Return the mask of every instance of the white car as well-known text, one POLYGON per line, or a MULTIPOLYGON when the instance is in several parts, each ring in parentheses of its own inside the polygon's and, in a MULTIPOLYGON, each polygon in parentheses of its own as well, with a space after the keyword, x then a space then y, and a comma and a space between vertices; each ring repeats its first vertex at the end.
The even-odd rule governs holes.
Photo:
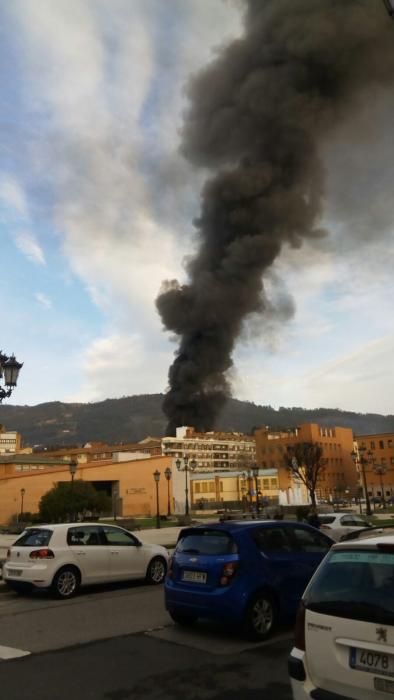
POLYGON ((383 700, 394 694, 394 535, 386 535, 335 544, 322 562, 307 587, 302 599, 297 616, 294 647, 289 658, 289 670, 294 700, 383 700))
POLYGON ((143 579, 152 584, 163 583, 167 570, 169 554, 164 547, 157 545, 143 544, 130 532, 120 527, 98 523, 68 523, 64 524, 42 525, 26 529, 7 552, 7 558, 3 567, 2 576, 9 588, 22 593, 33 588, 49 588, 59 598, 69 598, 75 594, 80 586, 137 579, 143 579))
POLYGON ((361 529, 367 528, 371 526, 370 522, 367 519, 360 515, 352 513, 329 513, 319 514, 318 518, 320 522, 320 529, 326 534, 336 541, 339 541, 343 536, 361 529))

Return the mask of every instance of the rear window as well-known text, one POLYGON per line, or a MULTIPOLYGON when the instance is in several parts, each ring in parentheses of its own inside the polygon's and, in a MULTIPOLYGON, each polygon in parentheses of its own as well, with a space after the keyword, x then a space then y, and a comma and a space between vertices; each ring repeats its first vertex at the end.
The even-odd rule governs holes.
POLYGON ((318 518, 321 524, 332 524, 335 520, 335 516, 321 515, 319 515, 318 518))
POLYGON ((374 550, 349 549, 332 551, 327 557, 304 594, 304 601, 307 608, 319 613, 380 624, 394 624, 394 552, 385 552, 374 550))
POLYGON ((20 547, 24 546, 29 547, 46 546, 49 544, 53 531, 49 529, 43 529, 33 528, 26 530, 24 534, 12 545, 20 547))
POLYGON ((177 553, 184 553, 208 555, 219 555, 232 554, 237 552, 237 547, 235 542, 228 533, 211 530, 207 530, 201 532, 187 533, 179 540, 176 549, 177 553))

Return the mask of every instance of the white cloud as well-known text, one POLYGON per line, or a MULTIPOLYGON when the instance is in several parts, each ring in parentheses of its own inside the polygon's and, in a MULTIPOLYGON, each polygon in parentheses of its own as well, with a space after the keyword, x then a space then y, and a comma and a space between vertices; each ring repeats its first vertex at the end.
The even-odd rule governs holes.
POLYGON ((17 247, 27 259, 37 264, 46 265, 43 251, 38 242, 34 234, 30 231, 20 231, 15 234, 15 243, 17 247))
POLYGON ((35 298, 40 305, 47 309, 51 309, 53 306, 51 299, 45 294, 40 292, 35 293, 35 298))
POLYGON ((28 208, 25 194, 19 182, 11 176, 4 175, 0 180, 0 202, 8 211, 9 209, 12 216, 28 220, 28 208))

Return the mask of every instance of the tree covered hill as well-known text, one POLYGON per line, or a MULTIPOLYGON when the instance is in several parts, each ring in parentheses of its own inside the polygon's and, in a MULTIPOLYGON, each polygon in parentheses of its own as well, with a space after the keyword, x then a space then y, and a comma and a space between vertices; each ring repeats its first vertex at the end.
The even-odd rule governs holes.
MULTIPOLYGON (((76 445, 93 440, 101 440, 109 443, 132 442, 140 440, 149 435, 159 437, 165 435, 166 419, 161 410, 163 394, 152 394, 127 397, 86 404, 54 402, 39 404, 35 406, 17 406, 6 404, 0 406, 0 423, 10 430, 17 430, 22 434, 24 446, 43 445, 47 446, 76 445)), ((255 427, 268 426, 272 429, 288 429, 307 422, 315 422, 325 426, 340 426, 352 428, 355 434, 394 432, 394 415, 363 414, 333 409, 321 408, 310 410, 299 407, 286 408, 282 407, 276 410, 270 406, 261 406, 254 403, 230 399, 217 423, 217 430, 234 431, 251 433, 255 427)))

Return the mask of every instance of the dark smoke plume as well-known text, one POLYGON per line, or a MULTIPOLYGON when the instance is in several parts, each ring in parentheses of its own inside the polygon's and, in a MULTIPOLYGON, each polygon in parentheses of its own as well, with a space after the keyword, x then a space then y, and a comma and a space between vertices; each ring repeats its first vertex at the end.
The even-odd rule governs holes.
POLYGON ((394 82, 394 28, 380 0, 249 0, 245 3, 244 36, 230 45, 203 71, 192 80, 189 87, 190 105, 183 130, 183 152, 193 164, 210 168, 214 174, 203 187, 201 214, 196 224, 200 241, 199 254, 188 264, 189 284, 181 286, 175 281, 166 283, 156 303, 166 328, 180 336, 180 345, 169 373, 169 388, 163 407, 168 419, 168 434, 173 434, 178 425, 189 425, 209 431, 230 392, 227 374, 232 365, 232 353, 246 317, 253 312, 264 312, 264 273, 274 262, 284 245, 299 247, 304 239, 323 235, 319 227, 324 204, 324 164, 321 157, 321 147, 335 127, 355 114, 359 100, 365 92, 383 88, 390 89, 394 82))

